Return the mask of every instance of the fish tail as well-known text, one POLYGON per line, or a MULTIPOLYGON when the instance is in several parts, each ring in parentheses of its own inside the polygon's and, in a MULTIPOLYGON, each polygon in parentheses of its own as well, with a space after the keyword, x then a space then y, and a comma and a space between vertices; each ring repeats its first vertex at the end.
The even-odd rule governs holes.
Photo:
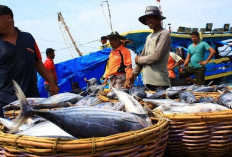
POLYGON ((32 109, 27 100, 22 90, 17 83, 13 80, 14 90, 15 88, 15 93, 19 101, 20 106, 21 110, 15 121, 14 127, 10 130, 10 133, 13 133, 18 130, 19 127, 31 116, 32 110, 32 109))

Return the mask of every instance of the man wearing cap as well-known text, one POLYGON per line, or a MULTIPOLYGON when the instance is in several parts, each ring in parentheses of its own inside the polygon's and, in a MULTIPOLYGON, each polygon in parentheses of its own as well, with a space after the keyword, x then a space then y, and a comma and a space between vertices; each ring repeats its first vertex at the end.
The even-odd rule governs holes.
POLYGON ((12 80, 16 81, 22 89, 26 97, 38 97, 39 95, 37 85, 37 72, 51 84, 51 89, 52 93, 57 93, 57 87, 53 81, 49 76, 42 62, 41 55, 37 45, 32 35, 28 33, 20 31, 18 28, 14 27, 13 12, 9 7, 0 4, 0 116, 3 117, 3 112, 2 107, 13 101, 17 99, 15 93, 13 85, 12 80))
POLYGON ((143 82, 146 87, 147 88, 154 91, 157 87, 161 87, 165 88, 169 86, 170 85, 169 80, 167 66, 168 61, 171 42, 171 38, 169 33, 170 32, 162 28, 162 20, 166 18, 162 16, 158 7, 154 6, 149 6, 147 7, 146 8, 145 15, 141 16, 139 19, 139 21, 153 30, 153 31, 154 32, 147 36, 143 51, 142 50, 141 56, 136 56, 135 59, 136 66, 132 73, 131 77, 130 78, 130 85, 132 85, 136 77, 136 75, 137 77, 143 68, 143 82))
POLYGON ((109 45, 111 44, 107 43, 107 37, 106 36, 102 36, 101 39, 102 47, 101 45, 99 49, 101 50, 109 47, 111 46, 109 45))
POLYGON ((126 39, 120 35, 119 34, 118 32, 112 32, 111 34, 106 37, 108 38, 112 49, 110 53, 108 62, 109 64, 108 70, 105 76, 105 81, 104 79, 103 85, 105 85, 106 84, 108 79, 110 80, 112 86, 116 88, 117 89, 129 88, 130 79, 132 68, 132 63, 130 51, 126 48, 124 46, 121 41, 121 40, 126 39))
MULTIPOLYGON (((44 63, 45 68, 46 68, 50 75, 50 77, 52 77, 55 82, 56 86, 58 86, 57 81, 57 77, 55 67, 53 60, 55 57, 55 52, 54 52, 55 50, 51 48, 47 48, 46 50, 46 54, 47 58, 44 63)), ((45 90, 47 91, 48 95, 48 97, 51 96, 49 82, 47 81, 44 82, 45 90)))

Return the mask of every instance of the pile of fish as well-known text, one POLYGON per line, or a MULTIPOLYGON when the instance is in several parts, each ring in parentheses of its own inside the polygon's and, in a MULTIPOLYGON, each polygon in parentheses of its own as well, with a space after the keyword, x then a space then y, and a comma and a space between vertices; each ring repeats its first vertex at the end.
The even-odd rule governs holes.
MULTIPOLYGON (((114 89, 121 101, 115 104, 109 103, 101 103, 97 97, 88 96, 81 99, 75 103, 72 102, 72 107, 65 107, 58 109, 45 111, 39 110, 38 106, 41 104, 47 106, 60 104, 61 100, 55 101, 51 105, 51 100, 58 97, 57 95, 53 96, 49 98, 33 104, 29 104, 24 94, 16 82, 13 82, 16 91, 16 95, 18 98, 18 103, 13 103, 14 107, 18 105, 20 106, 21 110, 19 115, 13 124, 9 125, 11 121, 8 121, 9 126, 2 122, 3 125, 10 130, 10 133, 16 133, 22 135, 27 135, 43 137, 54 137, 77 138, 100 137, 104 137, 109 135, 142 129, 151 125, 152 125, 150 118, 146 111, 138 101, 126 93, 118 90, 114 89), (41 117, 44 120, 37 122, 39 121, 29 124, 23 124, 29 120, 27 119, 33 118, 33 116, 41 117), (129 96, 131 97, 128 99, 123 98, 129 96), (50 130, 54 130, 52 134, 50 130)), ((59 98, 62 97, 62 103, 70 103, 68 99, 64 99, 60 94, 59 98)), ((73 96, 74 97, 69 97, 70 100, 76 99, 81 97, 78 96, 73 96)))
POLYGON ((166 89, 158 89, 154 92, 147 92, 144 87, 135 87, 127 91, 118 90, 113 87, 110 96, 118 99, 118 103, 107 102, 103 102, 96 96, 92 94, 85 97, 83 97, 77 94, 67 93, 63 93, 52 96, 46 99, 42 98, 26 98, 18 85, 14 82, 16 93, 18 100, 4 107, 4 111, 11 110, 17 110, 21 109, 18 117, 14 120, 0 119, 0 123, 11 133, 41 137, 54 137, 73 138, 104 137, 109 135, 142 129, 151 125, 152 125, 150 116, 155 116, 151 110, 152 109, 163 112, 164 114, 177 113, 190 113, 209 112, 225 110, 232 108, 232 92, 227 89, 228 85, 212 86, 195 86, 197 85, 172 87, 166 89), (218 90, 222 93, 218 100, 210 97, 202 97, 197 99, 193 93, 194 92, 213 92, 218 90), (138 100, 142 100, 144 102, 143 107, 138 100), (152 107, 148 108, 147 104, 152 104, 152 107), (40 109, 50 109, 45 111, 40 109), (54 111, 53 108, 57 108, 54 111))

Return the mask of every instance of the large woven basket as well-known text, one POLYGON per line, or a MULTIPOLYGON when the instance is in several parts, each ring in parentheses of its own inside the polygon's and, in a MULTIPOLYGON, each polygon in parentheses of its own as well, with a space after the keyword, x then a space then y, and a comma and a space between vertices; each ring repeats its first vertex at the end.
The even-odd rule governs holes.
POLYGON ((231 157, 232 155, 232 110, 227 111, 223 111, 207 113, 187 114, 176 114, 164 115, 172 121, 169 124, 169 136, 168 143, 166 151, 168 157, 174 156, 181 157, 231 157))
POLYGON ((80 139, 73 139, 51 138, 47 138, 28 136, 22 136, 0 132, 0 155, 7 156, 132 156, 130 157, 139 156, 151 156, 162 157, 164 153, 166 147, 168 136, 168 122, 164 120, 160 119, 154 119, 154 125, 140 130, 117 134, 105 137, 92 138, 80 139))

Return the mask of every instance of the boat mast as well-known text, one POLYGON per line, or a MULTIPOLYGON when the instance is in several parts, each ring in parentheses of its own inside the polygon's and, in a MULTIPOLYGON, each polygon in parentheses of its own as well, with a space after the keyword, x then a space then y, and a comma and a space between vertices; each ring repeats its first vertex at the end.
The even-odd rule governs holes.
POLYGON ((102 1, 101 4, 105 2, 107 3, 108 10, 109 16, 109 22, 111 30, 112 33, 113 31, 113 30, 111 18, 111 14, 109 5, 108 0, 104 1, 102 1))
POLYGON ((58 21, 60 21, 63 25, 69 36, 71 40, 72 44, 73 44, 75 49, 79 55, 80 56, 82 56, 82 54, 78 48, 75 42, 72 37, 67 25, 66 24, 60 11, 58 14, 58 21))

